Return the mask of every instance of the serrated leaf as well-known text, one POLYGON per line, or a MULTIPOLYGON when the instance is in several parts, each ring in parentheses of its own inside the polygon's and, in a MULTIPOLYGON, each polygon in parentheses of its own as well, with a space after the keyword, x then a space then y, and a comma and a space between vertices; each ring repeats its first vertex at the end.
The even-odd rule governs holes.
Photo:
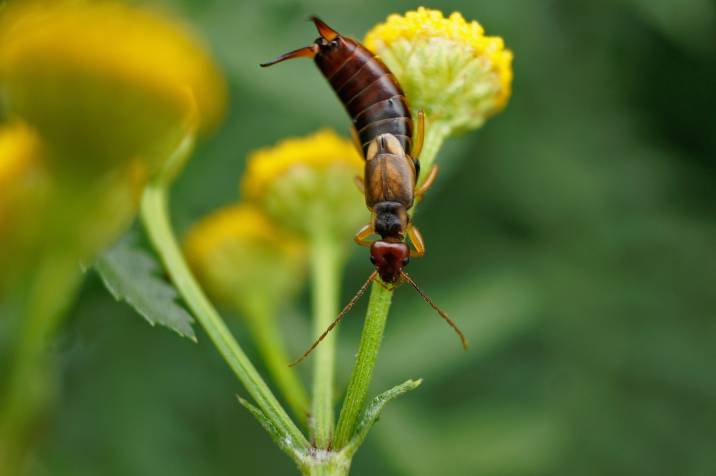
POLYGON ((157 324, 164 326, 196 342, 196 336, 192 325, 194 318, 176 302, 178 294, 174 287, 159 276, 161 266, 148 252, 137 246, 133 236, 129 235, 124 237, 98 258, 94 265, 106 287, 116 300, 126 302, 132 307, 153 326, 157 324))
POLYGON ((368 433, 380 416, 386 404, 392 400, 416 388, 422 383, 422 379, 413 380, 411 379, 388 390, 375 397, 366 408, 356 430, 355 434, 345 449, 351 455, 355 453, 365 439, 368 433))

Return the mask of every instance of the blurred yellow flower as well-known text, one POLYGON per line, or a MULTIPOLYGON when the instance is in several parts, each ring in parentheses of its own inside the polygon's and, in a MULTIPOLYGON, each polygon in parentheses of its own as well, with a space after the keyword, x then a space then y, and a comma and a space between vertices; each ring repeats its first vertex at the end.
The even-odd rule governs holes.
POLYGON ((140 156, 155 161, 163 159, 194 122, 204 131, 217 124, 224 111, 226 87, 222 77, 201 43, 182 26, 149 12, 114 2, 91 2, 45 1, 11 4, 3 10, 0 19, 0 84, 7 107, 11 113, 21 117, 38 131, 48 145, 62 156, 68 156, 88 167, 90 162, 114 162, 140 156))
POLYGON ((0 125, 0 288, 5 276, 15 268, 22 265, 24 259, 37 237, 35 231, 40 227, 42 218, 39 213, 40 205, 46 189, 46 179, 41 160, 41 144, 31 129, 21 123, 0 125))
POLYGON ((249 155, 247 169, 241 184, 244 198, 260 204, 276 221, 308 237, 320 226, 337 236, 350 233, 366 219, 366 209, 360 194, 353 184, 354 176, 362 176, 363 161, 350 140, 342 138, 330 130, 322 130, 306 137, 286 139, 274 146, 258 150, 249 155))
POLYGON ((24 124, 18 122, 16 123, 0 125, 0 189, 1 197, 6 197, 13 188, 20 188, 28 179, 28 173, 39 165, 38 153, 39 143, 37 136, 24 124))
POLYGON ((363 161, 350 141, 342 138, 329 129, 324 129, 306 137, 286 139, 274 146, 260 149, 252 153, 248 159, 248 169, 242 183, 242 190, 247 198, 253 199, 259 197, 265 193, 272 183, 284 175, 290 173, 293 168, 324 169, 335 167, 341 167, 349 169, 358 174, 362 173, 363 161))
POLYGON ((414 110, 424 109, 429 121, 447 129, 447 135, 481 126, 485 119, 505 106, 511 93, 513 52, 505 48, 503 39, 495 36, 486 36, 481 25, 475 21, 467 22, 460 13, 454 12, 446 19, 440 11, 421 7, 402 16, 396 14, 390 15, 385 22, 374 27, 365 37, 364 44, 384 61, 400 81, 414 110))
POLYGON ((276 225, 257 207, 247 204, 235 204, 216 211, 201 220, 192 227, 186 237, 184 249, 187 259, 203 286, 216 298, 252 316, 256 313, 272 315, 276 307, 296 292, 302 284, 306 257, 306 249, 303 242, 276 225))

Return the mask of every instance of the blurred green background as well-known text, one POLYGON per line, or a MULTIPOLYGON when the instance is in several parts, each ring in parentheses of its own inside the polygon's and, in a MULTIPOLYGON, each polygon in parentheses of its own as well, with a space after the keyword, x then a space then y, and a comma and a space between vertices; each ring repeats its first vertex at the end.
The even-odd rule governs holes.
MULTIPOLYGON (((429 245, 427 256, 410 265, 415 279, 461 324, 473 347, 463 354, 451 330, 408 288, 398 291, 378 364, 373 394, 411 377, 425 377, 423 387, 390 405, 354 461, 354 475, 716 475, 716 345, 716 186, 716 6, 710 0, 504 1, 434 1, 428 6, 479 20, 490 34, 502 35, 515 53, 514 94, 506 110, 477 132, 448 142, 439 159, 443 171, 415 217, 429 245)), ((62 390, 33 461, 39 474, 83 476, 290 475, 296 469, 234 398, 244 391, 202 333, 197 346, 161 328, 150 328, 125 305, 116 303, 91 274, 54 349, 61 362, 62 390)), ((414 2, 167 0, 150 4, 187 20, 209 41, 231 84, 230 114, 217 135, 202 144, 173 191, 174 219, 180 232, 205 213, 235 199, 247 152, 291 135, 303 135, 328 125, 347 135, 349 119, 311 61, 295 61, 267 71, 257 64, 313 40, 316 34, 304 17, 315 12, 343 33, 359 37, 389 14, 418 7, 414 2)), ((357 346, 363 303, 340 328, 339 383, 343 391, 357 346)), ((299 307, 282 318, 293 355, 308 343, 306 296, 299 307)), ((365 253, 356 247, 343 287, 346 300, 371 270, 365 253)), ((238 319, 231 324, 243 345, 252 348, 238 319)))

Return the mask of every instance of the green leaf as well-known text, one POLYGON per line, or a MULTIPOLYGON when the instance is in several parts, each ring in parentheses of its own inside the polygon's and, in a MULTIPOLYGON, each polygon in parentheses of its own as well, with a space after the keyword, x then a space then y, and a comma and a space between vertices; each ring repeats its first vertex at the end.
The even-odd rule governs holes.
POLYGON ((273 441, 301 467, 306 464, 306 458, 302 450, 296 446, 290 436, 282 431, 265 415, 263 411, 245 399, 237 395, 239 403, 245 408, 258 420, 261 425, 269 434, 273 441))
POLYGON ((355 434, 344 450, 350 455, 354 454, 363 442, 368 433, 380 416, 385 405, 392 400, 416 388, 423 382, 421 378, 416 380, 409 380, 390 389, 379 395, 373 399, 364 412, 361 419, 358 424, 355 434))
POLYGON ((164 326, 196 342, 196 336, 192 325, 194 318, 176 302, 177 293, 174 287, 159 276, 161 267, 151 254, 136 245, 135 237, 129 233, 97 259, 94 266, 108 290, 119 301, 125 301, 131 306, 153 326, 157 324, 164 326))

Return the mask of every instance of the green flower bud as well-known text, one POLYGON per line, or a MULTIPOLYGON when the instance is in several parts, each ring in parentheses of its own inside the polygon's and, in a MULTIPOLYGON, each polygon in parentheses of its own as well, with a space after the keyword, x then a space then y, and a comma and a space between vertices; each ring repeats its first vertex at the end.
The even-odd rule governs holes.
POLYGON ((256 151, 249 156, 247 170, 242 182, 242 191, 245 198, 259 204, 279 223, 307 238, 313 237, 318 232, 340 241, 350 238, 360 225, 368 221, 368 214, 361 194, 354 185, 354 178, 363 174, 363 161, 350 141, 340 137, 330 130, 323 130, 307 137, 286 139, 275 146, 256 151))
POLYGON ((206 217, 192 227, 185 241, 185 252, 188 261, 203 286, 216 300, 249 316, 275 316, 278 307, 294 296, 301 287, 304 279, 306 263, 306 250, 303 242, 282 230, 254 205, 236 204, 219 210, 206 217))

